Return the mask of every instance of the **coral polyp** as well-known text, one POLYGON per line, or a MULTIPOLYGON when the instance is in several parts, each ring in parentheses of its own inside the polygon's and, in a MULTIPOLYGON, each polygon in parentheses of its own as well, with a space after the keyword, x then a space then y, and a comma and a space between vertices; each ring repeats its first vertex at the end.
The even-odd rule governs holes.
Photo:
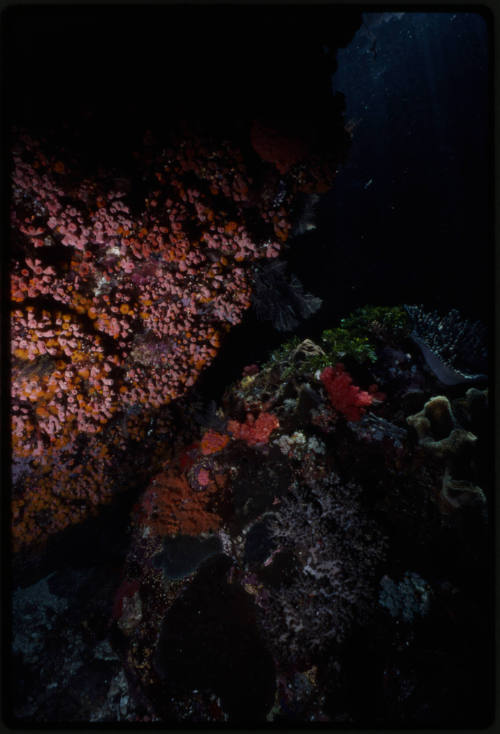
POLYGON ((147 430, 151 412, 160 411, 188 391, 217 354, 227 332, 241 321, 251 302, 255 263, 277 258, 291 225, 288 214, 294 195, 305 185, 292 166, 288 176, 281 175, 270 165, 258 180, 237 140, 221 139, 187 126, 163 146, 146 134, 143 151, 134 164, 147 192, 138 198, 132 181, 100 168, 93 176, 81 176, 82 163, 56 142, 18 132, 13 149, 12 192, 12 248, 11 295, 14 305, 12 312, 12 423, 14 463, 30 464, 29 480, 14 485, 14 530, 16 547, 30 544, 81 519, 100 504, 108 502, 115 492, 114 463, 122 461, 130 440, 140 439, 147 430))
POLYGON ((487 171, 488 12, 383 13, 329 4, 158 3, 132 6, 42 7, 18 4, 2 13, 9 233, 2 291, 7 300, 5 465, 10 476, 6 626, 11 639, 3 716, 12 729, 110 724, 203 727, 296 729, 321 722, 332 728, 488 728, 494 711, 491 684, 492 501, 493 497, 491 394, 488 389, 487 242, 491 241, 487 171))

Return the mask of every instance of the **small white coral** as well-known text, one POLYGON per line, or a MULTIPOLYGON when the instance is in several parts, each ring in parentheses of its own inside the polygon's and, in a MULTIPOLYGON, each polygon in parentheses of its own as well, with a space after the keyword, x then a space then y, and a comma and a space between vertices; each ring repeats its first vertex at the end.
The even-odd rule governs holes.
POLYGON ((411 623, 415 617, 426 615, 429 611, 431 594, 431 589, 427 582, 414 572, 406 572, 402 580, 398 583, 395 582, 386 575, 382 577, 380 582, 381 590, 379 596, 379 603, 388 610, 392 617, 401 619, 406 622, 411 623))
POLYGON ((308 450, 309 450, 317 454, 324 455, 326 452, 326 448, 324 443, 314 436, 309 438, 308 443, 308 450))
POLYGON ((326 449, 323 443, 315 437, 307 438, 302 431, 297 431, 290 435, 283 434, 274 442, 286 456, 301 459, 309 452, 313 452, 317 454, 324 454, 326 449))

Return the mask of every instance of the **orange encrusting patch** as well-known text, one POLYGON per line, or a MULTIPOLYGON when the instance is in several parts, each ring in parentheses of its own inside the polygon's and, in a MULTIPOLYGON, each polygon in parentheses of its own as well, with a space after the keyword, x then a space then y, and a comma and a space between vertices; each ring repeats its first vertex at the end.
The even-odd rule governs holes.
POLYGON ((208 505, 212 502, 218 489, 215 483, 211 483, 202 491, 194 491, 190 486, 186 476, 172 469, 159 474, 142 497, 137 514, 137 518, 140 524, 150 528, 159 535, 176 535, 180 534, 197 535, 204 532, 217 530, 221 525, 221 518, 214 512, 208 509, 208 505))
POLYGON ((203 436, 201 440, 201 451, 203 455, 209 455, 217 452, 223 449, 228 443, 230 439, 228 435, 218 433, 212 430, 208 430, 203 436))

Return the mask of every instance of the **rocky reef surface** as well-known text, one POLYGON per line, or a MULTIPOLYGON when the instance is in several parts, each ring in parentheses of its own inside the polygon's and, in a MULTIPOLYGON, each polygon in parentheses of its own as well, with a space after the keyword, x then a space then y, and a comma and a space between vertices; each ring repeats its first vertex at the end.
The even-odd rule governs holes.
POLYGON ((268 356, 264 363, 247 365, 219 402, 208 402, 195 388, 178 408, 178 422, 186 438, 114 522, 115 553, 103 564, 93 540, 114 527, 111 515, 81 534, 87 544, 71 567, 17 587, 14 594, 13 635, 16 687, 13 708, 18 722, 161 722, 167 724, 289 725, 324 721, 336 725, 474 725, 488 712, 491 617, 491 422, 486 375, 474 383, 443 384, 413 337, 408 309, 365 306, 314 339, 293 339, 268 356))
MULTIPOLYGON (((5 323, 9 409, 4 432, 10 487, 4 535, 12 561, 7 574, 6 629, 10 629, 4 719, 16 728, 114 725, 294 727, 322 722, 329 726, 479 726, 491 720, 491 590, 492 424, 488 398, 487 330, 462 318, 458 307, 473 315, 451 254, 442 273, 415 235, 384 250, 391 219, 354 246, 331 223, 336 211, 351 219, 341 197, 333 207, 328 193, 339 194, 356 122, 345 120, 346 96, 331 89, 338 48, 348 45, 363 22, 359 6, 198 6, 173 5, 121 8, 119 24, 113 8, 11 8, 4 14, 7 84, 11 228, 3 289, 11 295, 5 323), (438 298, 417 306, 426 283, 437 283, 438 298), (415 289, 404 275, 409 261, 415 289)), ((423 184, 444 212, 458 210, 450 188, 430 185, 427 171, 423 184)), ((383 206, 353 197, 355 217, 395 206, 379 192, 383 206)), ((382 163, 388 173, 402 162, 392 148, 382 163)), ((416 224, 413 199, 404 226, 416 224)), ((368 195, 379 190, 370 172, 368 195)), ((477 175, 454 177, 476 182, 477 175)))

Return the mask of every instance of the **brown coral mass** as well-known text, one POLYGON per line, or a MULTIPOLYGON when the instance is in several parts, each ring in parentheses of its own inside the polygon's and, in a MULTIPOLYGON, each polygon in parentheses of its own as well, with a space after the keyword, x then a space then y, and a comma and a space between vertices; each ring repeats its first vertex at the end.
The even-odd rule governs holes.
POLYGON ((310 142, 299 128, 293 130, 290 126, 279 123, 260 120, 255 120, 252 125, 250 136, 253 148, 264 161, 274 163, 279 172, 283 174, 287 173, 294 164, 306 157, 310 149, 310 142))
POLYGON ((195 535, 220 528, 221 520, 218 515, 207 509, 209 504, 217 490, 216 484, 209 484, 204 491, 195 492, 191 487, 185 475, 177 472, 172 469, 168 469, 156 477, 142 498, 139 513, 140 521, 159 535, 176 535, 180 534, 195 535))

